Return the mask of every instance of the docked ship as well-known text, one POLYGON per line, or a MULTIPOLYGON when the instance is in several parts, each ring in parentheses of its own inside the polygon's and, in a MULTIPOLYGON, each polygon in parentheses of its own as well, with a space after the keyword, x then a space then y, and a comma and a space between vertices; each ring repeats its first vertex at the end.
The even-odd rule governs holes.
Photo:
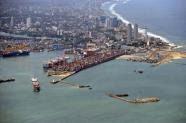
POLYGON ((18 44, 10 44, 3 50, 2 51, 2 57, 9 57, 22 56, 26 56, 30 54, 30 50, 29 52, 28 48, 29 50, 28 45, 24 44, 25 43, 22 43, 18 44))
POLYGON ((40 84, 37 78, 32 78, 32 84, 34 93, 35 92, 39 92, 40 90, 40 84))
POLYGON ((21 56, 26 56, 30 54, 30 51, 23 50, 20 50, 16 51, 4 51, 2 54, 3 57, 8 57, 21 56))

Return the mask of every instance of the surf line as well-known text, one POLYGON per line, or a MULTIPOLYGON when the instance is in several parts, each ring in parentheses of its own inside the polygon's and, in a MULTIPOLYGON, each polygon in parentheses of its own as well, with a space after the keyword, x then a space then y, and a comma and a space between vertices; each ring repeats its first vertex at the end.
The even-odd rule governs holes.
MULTIPOLYGON (((127 25, 130 23, 132 24, 132 27, 134 27, 134 24, 133 24, 127 20, 125 19, 124 18, 124 17, 120 15, 120 14, 115 11, 115 7, 119 4, 117 3, 113 3, 109 8, 110 13, 115 16, 120 20, 127 25)), ((151 32, 147 32, 147 34, 149 37, 153 37, 161 39, 162 41, 167 43, 171 46, 178 48, 182 47, 183 46, 178 46, 173 43, 172 43, 167 39, 166 38, 159 35, 155 34, 151 32)), ((140 28, 139 29, 139 33, 142 33, 144 36, 144 29, 140 28)), ((130 1, 132 0, 123 0, 123 2, 121 3, 126 4, 130 1)), ((118 2, 120 1, 115 1, 118 2)))

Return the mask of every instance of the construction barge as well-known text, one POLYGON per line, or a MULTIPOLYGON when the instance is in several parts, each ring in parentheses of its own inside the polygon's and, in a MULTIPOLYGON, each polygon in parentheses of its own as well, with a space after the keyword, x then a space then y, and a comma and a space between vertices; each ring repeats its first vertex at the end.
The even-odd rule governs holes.
POLYGON ((9 78, 11 79, 0 79, 0 83, 5 83, 10 82, 14 82, 16 80, 13 78, 9 78))
POLYGON ((122 55, 128 54, 127 50, 108 50, 110 51, 98 52, 97 52, 89 56, 84 57, 78 60, 75 59, 74 61, 70 62, 69 63, 65 57, 59 57, 55 59, 50 60, 48 63, 43 65, 43 68, 48 71, 48 74, 49 76, 54 75, 60 75, 64 77, 61 79, 71 76, 71 74, 74 74, 90 67, 92 67, 99 64, 112 60, 122 55), (63 74, 66 74, 66 76, 63 76, 63 74))

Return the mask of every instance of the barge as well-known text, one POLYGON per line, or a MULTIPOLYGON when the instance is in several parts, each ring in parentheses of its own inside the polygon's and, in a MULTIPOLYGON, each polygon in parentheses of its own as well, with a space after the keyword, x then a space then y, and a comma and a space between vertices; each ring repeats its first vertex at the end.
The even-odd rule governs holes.
POLYGON ((13 78, 9 78, 11 79, 3 79, 5 80, 1 79, 0 82, 0 83, 13 82, 16 80, 13 78))

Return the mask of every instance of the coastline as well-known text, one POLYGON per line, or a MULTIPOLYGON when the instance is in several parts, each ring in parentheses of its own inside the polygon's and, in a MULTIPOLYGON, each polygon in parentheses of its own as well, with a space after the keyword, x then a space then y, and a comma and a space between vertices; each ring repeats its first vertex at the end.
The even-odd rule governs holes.
MULTIPOLYGON (((120 20, 125 24, 127 25, 127 24, 131 23, 133 28, 134 26, 135 25, 126 19, 121 15, 115 11, 115 7, 119 4, 115 3, 119 1, 119 0, 115 1, 109 1, 108 3, 108 1, 104 3, 101 5, 101 9, 106 13, 111 12, 110 13, 111 16, 115 16, 116 17, 120 20), (103 6, 105 6, 105 4, 111 3, 111 2, 113 3, 109 6, 108 11, 108 12, 104 9, 103 10, 103 6)), ((147 35, 150 37, 160 38, 163 42, 165 42, 169 44, 169 46, 174 47, 176 49, 180 48, 183 46, 179 46, 171 42, 171 41, 164 37, 151 32, 147 32, 147 35)), ((144 29, 140 28, 139 29, 139 33, 143 34, 144 36, 144 29)), ((124 4, 126 4, 130 1, 132 0, 125 0, 121 2, 124 4)))

